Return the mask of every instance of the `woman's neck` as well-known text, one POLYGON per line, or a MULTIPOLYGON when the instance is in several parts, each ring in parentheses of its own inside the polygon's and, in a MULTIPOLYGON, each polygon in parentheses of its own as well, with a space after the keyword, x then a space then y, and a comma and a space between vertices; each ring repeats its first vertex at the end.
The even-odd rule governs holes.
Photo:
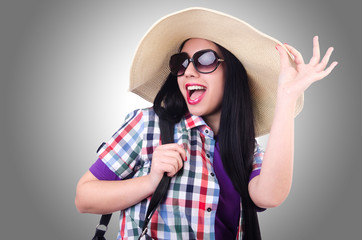
POLYGON ((218 132, 220 127, 220 123, 221 111, 220 112, 206 116, 203 116, 204 121, 206 122, 209 127, 213 130, 214 134, 214 135, 218 135, 218 132))

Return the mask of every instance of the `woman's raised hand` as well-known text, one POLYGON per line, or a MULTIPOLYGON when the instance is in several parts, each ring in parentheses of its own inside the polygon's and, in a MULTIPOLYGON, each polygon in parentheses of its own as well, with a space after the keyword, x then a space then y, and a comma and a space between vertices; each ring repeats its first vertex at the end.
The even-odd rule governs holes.
POLYGON ((322 79, 331 73, 338 63, 335 61, 333 62, 327 67, 329 61, 332 53, 334 49, 331 47, 329 48, 323 58, 321 60, 319 42, 318 36, 313 37, 313 55, 308 64, 304 63, 304 60, 300 52, 291 46, 284 43, 284 45, 289 51, 294 58, 295 68, 291 63, 287 53, 280 45, 275 46, 280 55, 281 65, 281 69, 279 77, 279 90, 283 90, 288 95, 294 97, 296 101, 296 99, 313 83, 322 79))

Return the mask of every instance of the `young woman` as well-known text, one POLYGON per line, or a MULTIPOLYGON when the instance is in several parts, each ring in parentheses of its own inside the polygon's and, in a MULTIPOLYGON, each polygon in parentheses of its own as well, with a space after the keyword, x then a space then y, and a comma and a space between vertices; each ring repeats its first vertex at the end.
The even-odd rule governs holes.
POLYGON ((131 89, 147 100, 154 100, 154 108, 137 110, 127 116, 126 122, 98 152, 99 158, 79 181, 77 188, 76 205, 80 212, 104 214, 121 210, 119 239, 132 239, 139 236, 150 199, 164 173, 173 177, 166 197, 152 217, 148 233, 149 237, 156 239, 260 239, 260 235, 256 212, 266 208, 276 207, 286 199, 290 190, 293 170, 294 126, 294 116, 301 111, 304 91, 314 82, 326 77, 338 63, 334 62, 327 67, 333 49, 329 48, 324 57, 320 57, 318 37, 313 38, 313 56, 307 65, 297 50, 257 31, 246 23, 225 14, 206 9, 193 8, 169 15, 154 25, 141 42, 135 56, 131 72, 131 89), (160 145, 159 117, 175 123, 174 136, 175 143, 160 145), (268 143, 264 154, 256 142, 255 137, 270 132, 268 143))

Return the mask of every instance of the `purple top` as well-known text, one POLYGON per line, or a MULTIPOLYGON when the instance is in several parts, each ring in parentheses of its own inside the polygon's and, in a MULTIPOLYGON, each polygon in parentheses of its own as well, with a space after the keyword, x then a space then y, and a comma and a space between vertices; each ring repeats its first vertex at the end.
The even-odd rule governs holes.
POLYGON ((214 154, 214 159, 213 163, 214 169, 220 188, 219 200, 217 208, 215 224, 215 239, 235 239, 238 230, 240 213, 240 195, 235 189, 223 166, 222 159, 221 161, 219 146, 218 142, 216 142, 214 154))
POLYGON ((90 167, 90 171, 97 179, 102 180, 120 180, 120 179, 115 173, 111 171, 105 163, 99 158, 98 158, 96 162, 90 167))
MULTIPOLYGON (((240 196, 234 187, 223 166, 222 161, 220 155, 218 142, 216 142, 214 154, 214 160, 213 164, 215 172, 220 188, 220 192, 218 205, 216 214, 215 225, 215 235, 216 239, 235 239, 237 234, 239 224, 240 212, 240 196)), ((96 162, 90 167, 90 171, 97 179, 102 180, 121 180, 114 172, 112 172, 102 160, 98 158, 96 162)), ((256 170, 252 172, 249 181, 256 176, 260 174, 260 170, 256 170)))

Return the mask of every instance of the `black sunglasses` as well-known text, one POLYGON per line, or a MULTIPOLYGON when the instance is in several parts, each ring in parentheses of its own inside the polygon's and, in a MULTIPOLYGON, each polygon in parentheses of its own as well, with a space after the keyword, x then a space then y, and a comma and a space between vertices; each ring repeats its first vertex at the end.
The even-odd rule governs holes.
POLYGON ((190 62, 192 62, 196 70, 200 73, 206 74, 214 72, 216 70, 220 63, 224 61, 223 59, 220 59, 215 51, 208 49, 196 52, 190 59, 188 54, 184 52, 172 55, 170 59, 169 66, 172 74, 176 76, 183 76, 190 62))

